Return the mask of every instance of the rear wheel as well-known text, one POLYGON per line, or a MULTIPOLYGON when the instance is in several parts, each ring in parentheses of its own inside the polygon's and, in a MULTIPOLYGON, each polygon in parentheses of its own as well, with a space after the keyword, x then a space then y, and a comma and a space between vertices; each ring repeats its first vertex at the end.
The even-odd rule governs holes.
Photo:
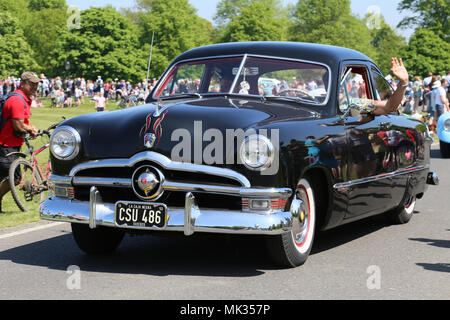
POLYGON ((450 144, 442 141, 440 141, 440 151, 443 158, 450 158, 450 144))
POLYGON ((124 236, 124 231, 112 228, 104 227, 98 227, 95 229, 91 229, 88 225, 84 224, 72 223, 71 225, 72 229, 72 233, 74 237, 75 241, 81 250, 89 254, 101 254, 113 252, 120 244, 124 236))
POLYGON ((38 170, 34 170, 30 162, 22 158, 17 158, 11 165, 9 171, 9 183, 12 196, 18 207, 23 211, 29 211, 37 208, 41 202, 45 200, 45 191, 48 189, 43 184, 43 180, 38 170))
POLYGON ((316 222, 316 209, 314 192, 310 182, 306 179, 301 179, 297 187, 290 209, 293 216, 292 228, 290 232, 277 236, 267 238, 268 250, 275 262, 285 267, 296 267, 305 263, 312 248, 313 241, 316 222))
POLYGON ((412 217, 414 210, 416 202, 416 197, 411 195, 408 195, 400 206, 385 213, 392 224, 404 224, 409 222, 412 217))

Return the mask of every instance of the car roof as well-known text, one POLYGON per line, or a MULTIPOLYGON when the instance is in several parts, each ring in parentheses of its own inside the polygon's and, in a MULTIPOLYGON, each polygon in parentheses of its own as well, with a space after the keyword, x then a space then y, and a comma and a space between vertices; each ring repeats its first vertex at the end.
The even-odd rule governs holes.
POLYGON ((355 50, 336 46, 310 43, 290 42, 264 42, 241 42, 214 44, 200 47, 187 51, 176 58, 172 63, 176 63, 180 61, 205 57, 237 55, 246 54, 266 56, 283 57, 287 58, 321 62, 331 66, 343 60, 360 60, 373 61, 365 55, 355 50))

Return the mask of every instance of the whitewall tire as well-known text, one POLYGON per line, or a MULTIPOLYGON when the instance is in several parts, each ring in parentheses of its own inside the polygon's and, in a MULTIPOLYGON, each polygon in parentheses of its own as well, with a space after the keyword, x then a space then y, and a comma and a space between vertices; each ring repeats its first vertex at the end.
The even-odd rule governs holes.
POLYGON ((314 191, 310 183, 307 179, 303 178, 299 182, 292 200, 290 208, 292 215, 292 228, 290 232, 274 237, 267 237, 269 251, 273 259, 279 264, 286 267, 296 267, 305 263, 309 255, 312 248, 317 217, 316 214, 316 207, 314 191))
POLYGON ((400 206, 389 211, 386 214, 392 224, 403 224, 408 223, 411 219, 412 218, 415 207, 416 201, 416 197, 411 195, 408 195, 400 206))

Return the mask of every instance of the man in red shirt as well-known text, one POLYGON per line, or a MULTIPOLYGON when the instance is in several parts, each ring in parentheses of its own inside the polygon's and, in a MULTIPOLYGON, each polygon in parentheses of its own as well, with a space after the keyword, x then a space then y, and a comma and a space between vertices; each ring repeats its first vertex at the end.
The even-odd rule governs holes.
MULTIPOLYGON (((9 172, 9 168, 13 161, 18 157, 17 155, 5 156, 12 152, 19 152, 24 142, 23 136, 28 133, 34 138, 37 133, 36 128, 30 124, 29 119, 31 115, 31 97, 36 96, 38 85, 40 80, 36 74, 32 72, 24 72, 21 77, 21 83, 20 88, 14 91, 15 95, 9 97, 6 101, 3 110, 3 119, 9 119, 0 132, 0 181, 3 181, 0 185, 0 213, 1 211, 1 201, 3 197, 10 189, 8 180, 9 172)), ((15 178, 20 180, 20 175, 15 178)))

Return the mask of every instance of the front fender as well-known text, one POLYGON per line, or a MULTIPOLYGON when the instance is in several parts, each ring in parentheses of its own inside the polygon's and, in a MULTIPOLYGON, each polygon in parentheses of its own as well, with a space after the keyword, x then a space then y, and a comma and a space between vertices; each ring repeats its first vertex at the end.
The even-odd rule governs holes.
POLYGON ((448 120, 450 123, 450 112, 448 112, 443 114, 439 117, 439 119, 437 125, 437 133, 439 140, 448 143, 450 143, 450 130, 445 130, 444 126, 444 122, 448 120))

